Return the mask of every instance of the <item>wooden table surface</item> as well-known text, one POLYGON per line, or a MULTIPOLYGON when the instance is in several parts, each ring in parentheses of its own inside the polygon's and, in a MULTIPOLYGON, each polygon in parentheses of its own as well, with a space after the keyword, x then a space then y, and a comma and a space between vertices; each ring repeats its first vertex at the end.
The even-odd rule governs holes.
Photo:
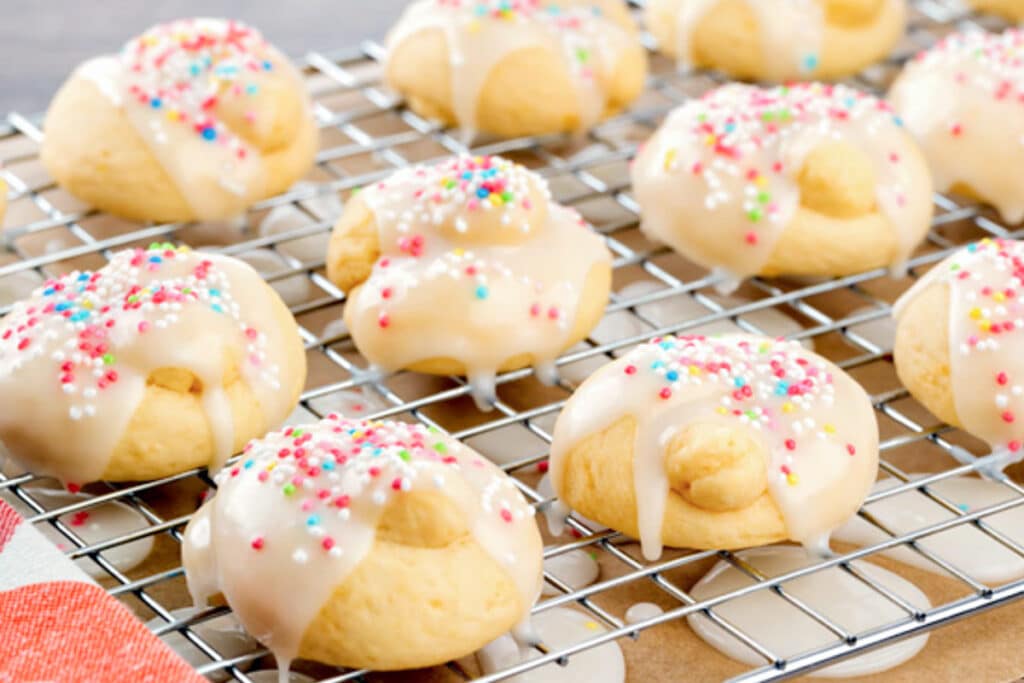
POLYGON ((0 114, 13 111, 31 115, 44 111, 51 96, 75 65, 92 56, 116 51, 129 38, 156 22, 196 15, 233 17, 260 28, 266 37, 291 56, 300 56, 311 50, 326 50, 350 46, 365 38, 381 38, 408 0, 298 0, 286 3, 267 0, 82 0, 4 0, 0 5, 0 114))

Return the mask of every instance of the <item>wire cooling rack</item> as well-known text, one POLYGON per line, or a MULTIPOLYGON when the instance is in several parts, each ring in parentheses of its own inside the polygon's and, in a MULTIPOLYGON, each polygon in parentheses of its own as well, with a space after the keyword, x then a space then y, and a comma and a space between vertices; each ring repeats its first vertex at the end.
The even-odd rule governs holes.
MULTIPOLYGON (((640 237, 637 210, 628 185, 628 159, 672 107, 726 80, 715 73, 679 74, 669 62, 653 54, 649 90, 631 111, 606 122, 580 140, 554 136, 484 143, 473 152, 505 155, 537 169, 550 180, 556 199, 577 208, 605 238, 615 257, 615 287, 645 280, 643 293, 613 296, 605 326, 557 361, 564 374, 557 388, 541 389, 528 369, 502 375, 494 412, 475 412, 462 379, 421 378, 406 372, 383 378, 370 376, 339 320, 345 296, 324 277, 323 249, 337 211, 323 198, 346 195, 402 166, 467 150, 457 134, 416 116, 380 83, 382 47, 369 41, 354 49, 308 56, 302 61, 322 133, 322 149, 308 183, 254 207, 238 225, 138 225, 89 210, 54 185, 38 162, 39 119, 12 113, 0 127, 0 176, 8 183, 10 204, 0 254, 0 286, 80 268, 100 268, 114 250, 155 241, 179 241, 249 258, 282 294, 299 322, 312 375, 294 420, 312 419, 340 406, 368 416, 415 420, 448 431, 500 462, 539 509, 551 502, 537 490, 553 422, 583 369, 592 368, 651 336, 727 321, 759 333, 765 311, 780 311, 797 325, 793 338, 813 341, 818 349, 867 384, 883 430, 881 469, 899 485, 871 496, 869 502, 908 492, 928 497, 950 513, 948 520, 895 536, 867 511, 859 514, 889 535, 885 542, 824 560, 785 576, 765 577, 729 552, 679 552, 652 563, 642 559, 635 544, 609 531, 596 532, 573 518, 574 538, 547 546, 546 558, 581 549, 600 558, 601 580, 578 591, 547 574, 557 596, 541 599, 536 611, 572 605, 606 627, 584 643, 554 651, 542 647, 540 657, 481 679, 494 682, 616 639, 641 645, 668 623, 694 613, 712 620, 763 658, 763 664, 734 680, 765 681, 790 677, 1024 598, 1024 579, 997 586, 984 585, 914 542, 953 527, 971 525, 1022 558, 1024 548, 985 521, 993 515, 1024 504, 1024 488, 1004 477, 1007 500, 967 513, 929 485, 982 468, 967 452, 985 453, 976 441, 938 422, 909 397, 893 374, 886 322, 895 294, 908 286, 879 270, 828 281, 753 280, 743 287, 741 300, 714 296, 714 277, 640 237), (715 613, 720 604, 757 590, 771 590, 834 635, 833 643, 785 658, 715 613), (786 592, 786 581, 837 566, 897 606, 904 616, 867 633, 851 633, 786 592), (958 597, 927 610, 911 606, 849 563, 901 545, 936 565, 962 589, 958 597), (729 562, 751 577, 750 587, 698 603, 674 574, 712 558, 729 562), (627 625, 613 597, 643 584, 657 595, 664 614, 627 625), (653 305, 683 303, 697 313, 672 321, 649 313, 653 305), (935 465, 925 479, 909 479, 922 456, 935 465)), ((200 496, 213 483, 205 471, 191 471, 167 479, 131 485, 96 484, 87 489, 92 496, 56 508, 41 488, 46 482, 28 473, 0 475, 0 493, 19 502, 35 524, 60 534, 69 557, 94 564, 104 586, 145 620, 156 620, 158 636, 185 638, 200 654, 199 672, 214 678, 250 681, 246 672, 267 663, 267 651, 254 644, 246 652, 223 653, 197 627, 228 612, 222 607, 185 616, 171 611, 188 605, 178 551, 182 531, 200 496), (115 501, 130 507, 146 521, 140 529, 110 538, 84 540, 69 516, 115 501), (106 554, 141 539, 154 540, 153 556, 135 569, 121 571, 106 554)), ((926 244, 911 261, 909 279, 964 242, 987 236, 1018 236, 984 209, 952 197, 936 195, 936 218, 926 244)), ((894 58, 850 80, 857 87, 882 93, 905 59, 949 31, 977 22, 991 29, 999 24, 940 1, 916 0, 909 32, 894 58)), ((298 666, 300 670, 328 681, 359 680, 371 673, 298 666)), ((473 678, 473 668, 452 662, 445 673, 456 680, 473 678)))

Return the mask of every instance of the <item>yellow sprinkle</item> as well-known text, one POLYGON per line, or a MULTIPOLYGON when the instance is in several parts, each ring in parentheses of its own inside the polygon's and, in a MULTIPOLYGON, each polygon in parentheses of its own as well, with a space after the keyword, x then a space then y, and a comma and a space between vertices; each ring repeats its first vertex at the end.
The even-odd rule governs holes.
POLYGON ((986 237, 981 240, 980 239, 980 244, 985 245, 991 244, 991 239, 986 237))
POLYGON ((692 364, 689 368, 689 372, 690 374, 695 376, 701 374, 701 369, 697 366, 692 366, 692 364))
POLYGON ((969 315, 972 319, 976 320, 980 318, 982 314, 981 309, 977 307, 975 307, 970 310, 969 315))
POLYGON ((997 302, 1001 302, 1005 301, 1005 294, 1002 292, 998 292, 994 293, 992 298, 997 302))
POLYGON ((791 402, 787 402, 783 404, 782 409, 784 413, 791 413, 795 410, 795 406, 791 402))
POLYGON ((670 148, 672 149, 667 150, 664 157, 663 166, 666 171, 671 169, 675 161, 677 154, 677 150, 674 148, 670 148))
POLYGON ((463 248, 457 248, 453 250, 453 254, 457 257, 459 257, 463 256, 465 252, 463 248))
POLYGON ((707 134, 705 138, 705 143, 708 147, 714 145, 717 139, 715 135, 711 134, 707 134))
POLYGON ((500 207, 503 203, 503 200, 500 194, 493 193, 489 196, 489 200, 492 205, 496 207, 500 207))
POLYGON ((989 332, 991 328, 991 322, 988 320, 983 320, 978 323, 979 329, 984 332, 989 332))
POLYGON ((165 115, 168 120, 173 122, 178 120, 178 112, 175 110, 168 110, 165 115))
POLYGON ((478 33, 481 28, 481 24, 477 19, 473 19, 468 23, 467 27, 468 31, 472 34, 478 33))
POLYGON ((798 476, 794 473, 789 473, 786 477, 787 482, 789 485, 794 486, 798 484, 799 480, 798 476))
POLYGON ((592 621, 589 621, 584 624, 585 628, 589 629, 590 630, 598 630, 599 626, 596 622, 592 621))
POLYGON ((727 415, 729 411, 724 406, 720 406, 716 409, 719 414, 723 415, 727 415))
POLYGON ((757 186, 762 188, 768 185, 768 179, 762 175, 757 178, 756 183, 757 186))
POLYGON ((831 424, 825 424, 824 427, 824 431, 827 433, 831 434, 835 433, 835 426, 831 424))
POLYGON ((266 470, 267 471, 271 471, 276 468, 277 464, 277 462, 276 461, 272 461, 267 465, 266 470))
POLYGON ((82 303, 82 307, 88 310, 92 310, 93 306, 92 302, 89 300, 83 300, 82 303))

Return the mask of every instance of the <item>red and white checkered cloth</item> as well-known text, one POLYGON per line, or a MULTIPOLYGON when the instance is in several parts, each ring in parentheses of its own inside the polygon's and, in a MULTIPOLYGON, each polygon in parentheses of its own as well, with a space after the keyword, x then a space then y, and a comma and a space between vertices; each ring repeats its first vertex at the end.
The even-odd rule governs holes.
POLYGON ((8 505, 0 499, 0 683, 184 683, 205 683, 205 679, 150 632, 129 610, 92 581, 30 524, 26 522, 8 505))

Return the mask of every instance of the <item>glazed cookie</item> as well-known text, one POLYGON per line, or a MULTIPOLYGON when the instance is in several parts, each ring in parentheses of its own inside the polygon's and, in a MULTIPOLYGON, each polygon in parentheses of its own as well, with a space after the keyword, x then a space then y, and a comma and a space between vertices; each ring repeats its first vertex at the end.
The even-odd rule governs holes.
POLYGON ((907 9, 904 0, 699 0, 652 0, 647 3, 646 23, 662 50, 684 65, 722 70, 736 78, 778 82, 819 79, 838 79, 854 73, 884 58, 896 45, 905 30, 907 9))
POLYGON ((420 0, 413 2, 388 37, 387 82, 406 97, 410 107, 421 115, 473 131, 481 131, 506 137, 584 130, 629 105, 642 91, 646 74, 646 53, 639 42, 636 27, 623 0, 420 0))
POLYGON ((876 479, 878 460, 878 430, 870 400, 862 388, 840 369, 796 343, 746 335, 724 335, 720 337, 666 337, 641 346, 596 372, 570 397, 555 426, 550 465, 551 481, 560 500, 581 514, 640 540, 644 555, 653 561, 664 546, 708 549, 745 547, 791 539, 815 548, 827 548, 828 535, 856 512, 876 479))
POLYGON ((450 437, 411 423, 351 421, 333 414, 321 422, 272 434, 250 444, 237 467, 220 474, 218 495, 195 514, 184 534, 183 559, 189 589, 198 605, 221 593, 248 631, 271 649, 283 669, 296 656, 339 666, 391 670, 430 666, 468 655, 524 621, 541 590, 542 544, 532 510, 509 477, 480 455, 450 437))
POLYGON ((890 91, 890 100, 904 121, 908 131, 918 137, 933 174, 937 191, 951 190, 992 204, 1007 222, 1017 223, 1024 219, 1024 189, 1016 179, 1024 170, 1024 123, 1019 113, 1024 96, 1024 31, 1008 30, 999 35, 977 31, 950 35, 908 63, 890 91))
POLYGON ((151 480, 207 465, 215 471, 250 439, 280 425, 296 405, 306 374, 304 349, 293 318, 273 290, 245 263, 223 256, 193 252, 167 244, 116 253, 107 266, 97 272, 75 272, 49 281, 0 321, 0 437, 15 459, 35 473, 78 484, 99 480, 151 480))
POLYGON ((327 276, 348 294, 343 318, 359 350, 372 364, 389 371, 405 368, 427 373, 467 375, 482 406, 493 398, 495 373, 535 365, 542 380, 555 381, 553 361, 561 352, 584 338, 600 319, 609 296, 612 259, 602 239, 588 228, 577 212, 553 202, 545 180, 525 168, 498 157, 456 157, 432 166, 407 167, 382 182, 364 189, 349 202, 332 235, 327 261, 327 276))
POLYGON ((898 375, 911 394, 937 417, 986 441, 993 449, 1004 448, 1017 454, 1024 439, 1024 299, 1024 242, 988 239, 955 252, 925 275, 896 303, 894 311, 898 324, 893 357, 898 375))
POLYGON ((317 146, 317 132, 305 87, 296 69, 255 30, 233 21, 210 19, 189 19, 156 26, 128 43, 119 55, 94 58, 78 67, 54 98, 47 113, 40 159, 60 186, 99 209, 134 220, 167 222, 229 218, 238 214, 254 202, 285 190, 311 167, 317 146))
POLYGON ((1024 3, 1019 0, 970 0, 969 4, 975 9, 982 12, 988 12, 1000 15, 1012 21, 1024 21, 1024 3))
POLYGON ((842 85, 802 84, 764 89, 742 84, 728 84, 676 109, 641 151, 632 170, 635 196, 642 209, 642 231, 704 267, 722 270, 736 279, 754 275, 794 275, 837 276, 903 263, 928 230, 932 214, 930 173, 912 138, 904 132, 884 101, 842 85))

